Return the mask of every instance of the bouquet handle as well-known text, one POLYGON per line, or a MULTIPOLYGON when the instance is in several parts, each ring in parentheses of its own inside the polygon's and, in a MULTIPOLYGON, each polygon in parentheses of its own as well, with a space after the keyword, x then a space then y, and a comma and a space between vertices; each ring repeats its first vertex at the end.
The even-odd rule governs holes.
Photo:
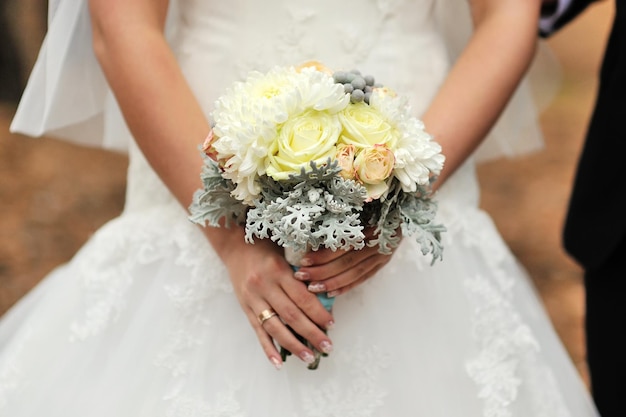
MULTIPOLYGON (((298 251, 290 247, 285 247, 284 254, 285 258, 295 272, 299 269, 301 265, 301 261, 307 252, 307 250, 302 250, 298 251)), ((326 293, 318 293, 317 296, 318 298, 326 309, 326 310, 330 312, 334 303, 334 297, 328 297, 326 293)))
MULTIPOLYGON (((301 267, 301 261, 307 252, 307 250, 295 250, 290 247, 285 247, 284 254, 285 258, 293 270, 296 271, 301 267)), ((317 369, 322 356, 328 356, 324 353, 319 351, 306 340, 294 332, 294 333, 299 340, 313 351, 315 359, 312 363, 308 365, 308 369, 317 369)), ((334 297, 328 297, 326 292, 316 294, 318 298, 326 310, 330 312, 334 303, 334 297)), ((281 347, 280 351, 283 362, 290 353, 290 352, 281 347)))

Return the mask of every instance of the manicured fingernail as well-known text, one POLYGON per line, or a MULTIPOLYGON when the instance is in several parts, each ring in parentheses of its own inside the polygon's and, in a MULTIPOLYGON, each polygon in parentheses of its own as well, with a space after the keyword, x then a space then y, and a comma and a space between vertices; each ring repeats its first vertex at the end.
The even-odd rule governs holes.
POLYGON ((321 351, 327 354, 331 353, 333 351, 333 347, 331 343, 328 341, 323 341, 320 343, 320 347, 321 351))
POLYGON ((331 291, 326 294, 328 298, 336 297, 336 296, 340 294, 341 293, 337 290, 333 290, 335 291, 331 291))
POLYGON ((334 328, 335 322, 331 320, 332 321, 329 321, 326 325, 326 330, 330 330, 334 328))
POLYGON ((278 370, 280 370, 282 367, 282 362, 276 358, 275 357, 271 357, 270 360, 275 368, 278 370))
POLYGON ((313 355, 307 351, 303 351, 300 355, 300 358, 307 364, 311 364, 315 359, 313 355))
POLYGON ((309 279, 310 277, 310 275, 308 273, 299 271, 297 272, 295 272, 294 277, 299 280, 305 281, 309 279))
POLYGON ((302 267, 303 266, 309 266, 313 265, 313 261, 309 258, 303 258, 300 263, 302 267))
POLYGON ((308 290, 312 292, 321 292, 326 290, 326 286, 323 283, 315 282, 308 285, 308 290))

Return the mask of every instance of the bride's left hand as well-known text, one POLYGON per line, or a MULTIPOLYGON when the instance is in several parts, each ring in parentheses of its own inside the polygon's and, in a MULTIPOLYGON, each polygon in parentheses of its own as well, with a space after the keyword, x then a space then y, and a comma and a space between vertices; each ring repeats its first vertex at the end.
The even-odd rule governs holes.
POLYGON ((310 292, 318 293, 327 292, 330 298, 344 293, 364 282, 375 274, 391 260, 392 255, 380 254, 378 246, 370 247, 366 245, 362 250, 339 250, 334 252, 328 248, 309 252, 303 259, 303 263, 300 269, 294 273, 294 277, 299 280, 309 282, 308 288, 310 292))

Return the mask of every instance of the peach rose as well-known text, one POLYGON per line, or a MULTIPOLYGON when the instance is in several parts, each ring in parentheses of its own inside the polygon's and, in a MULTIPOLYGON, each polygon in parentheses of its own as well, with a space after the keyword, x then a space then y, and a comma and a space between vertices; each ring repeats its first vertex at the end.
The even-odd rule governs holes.
POLYGON ((337 147, 337 153, 335 159, 337 160, 339 167, 343 169, 339 174, 345 179, 354 179, 355 177, 354 161, 355 155, 355 146, 351 144, 338 144, 337 147))
POLYGON ((377 199, 387 191, 388 185, 386 180, 390 177, 394 167, 395 161, 395 157, 392 151, 386 145, 375 145, 372 147, 363 149, 357 155, 354 162, 354 166, 356 174, 356 178, 363 183, 367 190, 369 199, 377 199))
POLYGON ((217 151, 214 149, 213 145, 218 138, 218 136, 214 134, 214 130, 212 128, 208 135, 205 139, 202 148, 203 153, 217 163, 218 161, 217 151))

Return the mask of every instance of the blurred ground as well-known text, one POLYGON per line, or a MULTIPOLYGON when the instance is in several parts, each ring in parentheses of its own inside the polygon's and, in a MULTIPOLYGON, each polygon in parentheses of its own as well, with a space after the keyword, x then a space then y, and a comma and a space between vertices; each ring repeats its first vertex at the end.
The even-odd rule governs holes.
MULTIPOLYGON (((578 266, 568 258, 561 248, 560 235, 576 161, 592 106, 596 87, 596 75, 613 11, 611 3, 605 1, 587 11, 583 16, 548 41, 562 67, 562 81, 555 99, 541 117, 547 147, 539 153, 513 160, 502 160, 482 165, 479 171, 483 187, 483 207, 490 212, 504 237, 531 275, 559 334, 582 375, 586 378, 583 320, 584 314, 582 274, 578 266)), ((4 103, 0 108, 0 315, 12 305, 55 266, 68 260, 98 227, 121 211, 124 202, 126 160, 124 156, 99 150, 82 148, 52 139, 29 139, 8 133, 8 126, 14 111, 14 105, 4 103)), ((31 63, 34 53, 31 46, 26 61, 31 63)))

